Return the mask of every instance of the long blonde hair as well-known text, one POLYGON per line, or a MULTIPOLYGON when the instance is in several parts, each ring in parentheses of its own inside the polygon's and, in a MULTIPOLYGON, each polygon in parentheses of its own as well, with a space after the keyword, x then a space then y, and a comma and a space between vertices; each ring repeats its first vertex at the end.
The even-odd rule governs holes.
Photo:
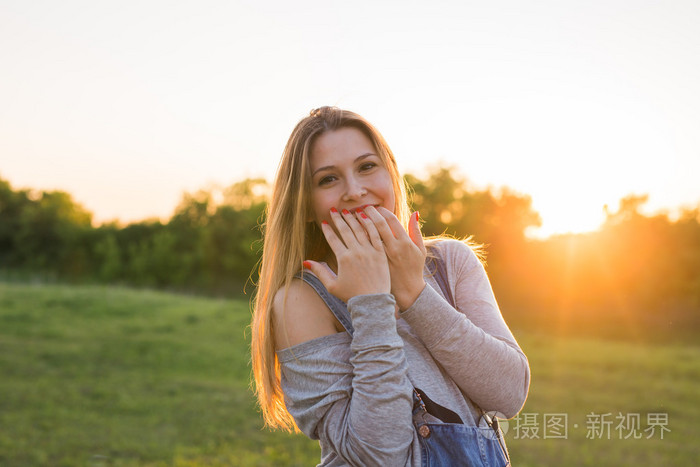
POLYGON ((309 162, 314 143, 321 134, 346 127, 356 128, 369 138, 390 174, 395 195, 394 213, 405 227, 410 215, 406 197, 406 189, 391 149, 376 128, 358 114, 334 107, 322 107, 312 111, 295 126, 285 147, 275 179, 271 198, 267 208, 263 227, 264 237, 262 258, 259 264, 259 281, 253 305, 251 348, 254 388, 267 427, 298 431, 295 422, 286 409, 281 384, 280 365, 275 352, 272 324, 272 305, 275 294, 282 288, 287 289, 294 275, 301 270, 303 261, 308 259, 321 261, 330 253, 330 249, 322 233, 315 223, 307 220, 313 218, 311 204, 311 174, 309 162))

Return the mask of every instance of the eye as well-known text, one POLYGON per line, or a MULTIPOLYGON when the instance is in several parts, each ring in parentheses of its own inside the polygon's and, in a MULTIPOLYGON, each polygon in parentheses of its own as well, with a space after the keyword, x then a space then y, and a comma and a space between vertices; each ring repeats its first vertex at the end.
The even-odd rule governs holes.
POLYGON ((336 177, 333 175, 327 175, 319 180, 318 184, 319 186, 323 186, 328 184, 336 180, 336 177))
POLYGON ((360 171, 367 171, 372 169, 378 165, 374 162, 366 162, 360 165, 360 171))

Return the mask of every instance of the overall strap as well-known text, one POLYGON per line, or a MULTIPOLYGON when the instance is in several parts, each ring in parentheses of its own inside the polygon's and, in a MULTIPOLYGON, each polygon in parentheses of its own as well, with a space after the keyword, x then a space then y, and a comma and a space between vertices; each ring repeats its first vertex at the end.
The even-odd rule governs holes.
POLYGON ((450 289, 447 274, 446 266, 440 255, 438 248, 432 248, 435 255, 434 261, 428 261, 430 272, 434 274, 433 276, 441 290, 443 296, 452 307, 456 307, 454 299, 450 289))
POLYGON ((294 277, 299 278, 313 287, 348 333, 352 336, 354 332, 350 315, 346 303, 341 300, 330 293, 316 276, 308 272, 299 272, 294 277))

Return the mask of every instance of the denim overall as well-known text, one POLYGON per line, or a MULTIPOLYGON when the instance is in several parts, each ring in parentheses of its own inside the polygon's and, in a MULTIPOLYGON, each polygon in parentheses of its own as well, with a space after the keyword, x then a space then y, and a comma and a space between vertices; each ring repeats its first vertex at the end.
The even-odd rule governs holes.
MULTIPOLYGON (((488 415, 484 414, 485 426, 468 426, 463 424, 456 413, 429 400, 423 401, 427 396, 419 390, 413 389, 413 421, 421 447, 422 467, 445 466, 449 467, 456 466, 508 467, 510 463, 504 440, 497 422, 492 423, 488 415), (460 423, 443 423, 448 419, 460 423)), ((348 333, 352 336, 354 330, 349 312, 345 303, 328 292, 319 279, 307 273, 295 275, 313 287, 348 333)), ((443 263, 438 258, 435 277, 448 301, 454 306, 451 294, 446 287, 446 274, 443 263)))

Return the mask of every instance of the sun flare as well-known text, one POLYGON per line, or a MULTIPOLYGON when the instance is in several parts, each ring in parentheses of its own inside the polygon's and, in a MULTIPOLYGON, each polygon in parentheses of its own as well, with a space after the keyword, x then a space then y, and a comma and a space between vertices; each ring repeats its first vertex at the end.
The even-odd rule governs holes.
POLYGON ((554 235, 572 233, 583 233, 597 230, 603 222, 605 217, 603 207, 596 207, 596 203, 590 200, 574 200, 564 198, 560 199, 549 199, 533 205, 534 209, 538 211, 542 219, 541 227, 528 231, 529 237, 544 238, 554 235))

